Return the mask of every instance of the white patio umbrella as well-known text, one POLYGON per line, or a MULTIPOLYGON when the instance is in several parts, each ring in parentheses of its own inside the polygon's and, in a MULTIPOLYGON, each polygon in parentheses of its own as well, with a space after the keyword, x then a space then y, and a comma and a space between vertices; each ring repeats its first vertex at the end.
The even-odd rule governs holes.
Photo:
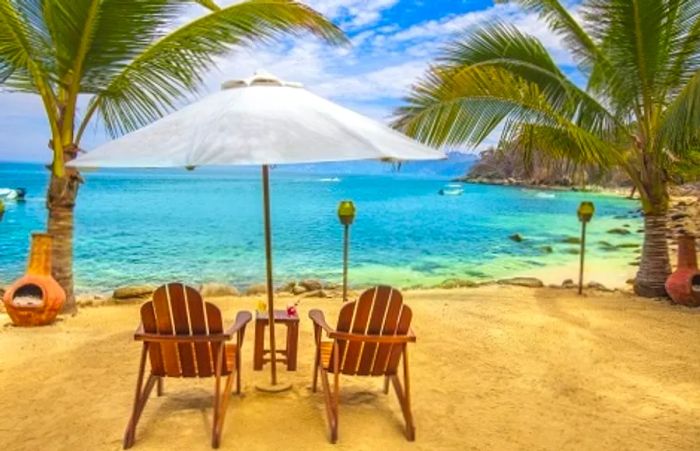
POLYGON ((81 168, 125 168, 194 167, 208 165, 262 165, 262 170, 267 282, 272 387, 277 386, 275 338, 272 323, 274 316, 274 300, 269 193, 269 165, 375 159, 410 160, 430 160, 446 158, 443 153, 425 146, 382 124, 324 99, 304 89, 301 84, 285 82, 267 73, 259 72, 252 78, 224 83, 222 91, 213 94, 139 130, 103 145, 73 160, 69 165, 81 168))

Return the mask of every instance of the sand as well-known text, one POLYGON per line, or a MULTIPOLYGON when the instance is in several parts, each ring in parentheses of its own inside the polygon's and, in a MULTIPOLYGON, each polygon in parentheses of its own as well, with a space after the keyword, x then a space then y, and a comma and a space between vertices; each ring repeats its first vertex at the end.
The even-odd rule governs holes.
MULTIPOLYGON (((296 373, 281 372, 282 378, 293 383, 293 390, 277 396, 258 393, 253 385, 268 378, 268 372, 252 372, 252 327, 248 330, 244 351, 244 395, 231 399, 221 449, 257 450, 278 449, 396 450, 499 449, 699 449, 700 437, 700 312, 621 293, 592 293, 582 298, 567 290, 488 286, 475 289, 406 291, 405 300, 414 310, 414 328, 419 340, 410 350, 417 442, 408 444, 402 433, 402 419, 395 396, 381 393, 382 379, 343 378, 339 444, 328 444, 322 395, 310 393, 313 342, 308 310, 319 306, 333 319, 340 305, 339 299, 304 299, 299 307, 301 320, 299 367, 296 373)), ((140 348, 131 338, 138 321, 138 305, 111 305, 81 309, 77 316, 63 318, 55 325, 38 329, 21 329, 10 326, 7 315, 0 315, 0 442, 3 450, 117 450, 130 412, 140 348)), ((164 397, 151 397, 137 431, 136 450, 209 450, 213 381, 166 380, 164 397)), ((213 298, 230 321, 238 309, 253 310, 258 298, 213 298)), ((281 298, 279 304, 291 303, 291 298, 281 298)))

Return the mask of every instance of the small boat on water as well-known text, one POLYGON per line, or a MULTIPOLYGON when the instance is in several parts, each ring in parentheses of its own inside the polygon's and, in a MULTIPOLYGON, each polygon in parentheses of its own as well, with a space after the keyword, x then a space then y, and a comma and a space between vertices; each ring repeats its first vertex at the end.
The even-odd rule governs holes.
POLYGON ((463 194, 464 192, 463 186, 461 184, 451 183, 453 184, 448 184, 438 191, 439 194, 445 196, 458 196, 463 194))
POLYGON ((26 190, 23 188, 0 188, 0 199, 7 201, 24 201, 26 194, 26 190))

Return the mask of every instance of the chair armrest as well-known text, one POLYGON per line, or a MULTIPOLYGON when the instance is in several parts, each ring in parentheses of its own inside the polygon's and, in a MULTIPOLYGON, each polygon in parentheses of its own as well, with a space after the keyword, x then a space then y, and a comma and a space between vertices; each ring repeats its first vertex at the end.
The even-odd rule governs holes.
POLYGON ((242 311, 237 313, 236 319, 234 323, 225 331, 225 334, 233 337, 239 330, 244 329, 248 322, 252 321, 252 316, 250 312, 246 311, 242 311))
POLYGON ((135 329, 134 336, 135 340, 137 340, 142 336, 145 334, 143 326, 143 323, 140 323, 136 330, 135 329))
POLYGON ((315 326, 319 327, 329 334, 333 333, 335 331, 327 323, 325 319, 324 313, 320 310, 314 309, 309 312, 309 317, 313 322, 315 326))
POLYGON ((398 344, 416 342, 416 336, 409 334, 405 335, 370 335, 341 332, 330 332, 329 337, 336 340, 343 340, 355 342, 386 344, 398 344))

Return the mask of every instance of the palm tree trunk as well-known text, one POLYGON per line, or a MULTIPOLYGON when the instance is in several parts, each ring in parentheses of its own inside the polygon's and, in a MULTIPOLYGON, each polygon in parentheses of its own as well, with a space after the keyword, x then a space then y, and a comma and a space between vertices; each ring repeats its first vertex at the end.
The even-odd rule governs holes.
POLYGON ((53 247, 52 270, 53 276, 65 291, 66 295, 66 302, 63 308, 63 313, 71 313, 76 311, 73 275, 73 245, 74 223, 74 208, 80 182, 78 171, 68 168, 64 177, 58 177, 52 172, 47 194, 48 219, 47 224, 48 233, 53 236, 53 247))
POLYGON ((667 296, 665 286, 665 282, 671 273, 671 269, 669 257, 669 248, 667 238, 667 218, 666 214, 647 214, 644 219, 645 223, 644 232, 644 242, 640 267, 635 280, 634 290, 637 295, 645 297, 662 297, 667 296))

